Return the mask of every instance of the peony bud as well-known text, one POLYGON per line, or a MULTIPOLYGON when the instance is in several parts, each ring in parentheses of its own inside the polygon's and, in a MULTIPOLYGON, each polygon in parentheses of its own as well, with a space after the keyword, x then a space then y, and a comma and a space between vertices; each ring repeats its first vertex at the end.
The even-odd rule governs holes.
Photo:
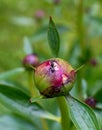
POLYGON ((69 90, 71 90, 73 82, 75 78, 75 70, 65 61, 61 59, 57 58, 53 58, 51 59, 50 59, 42 63, 36 68, 35 73, 35 83, 41 94, 46 97, 50 97, 63 96, 68 94, 69 90))
POLYGON ((23 60, 23 63, 24 67, 27 67, 25 68, 30 69, 32 67, 30 66, 37 67, 39 64, 39 59, 37 55, 38 54, 29 54, 25 56, 23 60))
POLYGON ((96 100, 94 98, 90 97, 86 99, 85 102, 86 104, 93 108, 96 106, 96 100))
POLYGON ((53 2, 56 6, 57 5, 62 1, 60 0, 53 0, 53 2))
POLYGON ((96 59, 91 59, 90 62, 90 64, 94 67, 98 64, 96 59))
POLYGON ((38 19, 38 21, 43 19, 45 16, 45 12, 42 10, 37 10, 35 13, 35 17, 37 21, 38 19))

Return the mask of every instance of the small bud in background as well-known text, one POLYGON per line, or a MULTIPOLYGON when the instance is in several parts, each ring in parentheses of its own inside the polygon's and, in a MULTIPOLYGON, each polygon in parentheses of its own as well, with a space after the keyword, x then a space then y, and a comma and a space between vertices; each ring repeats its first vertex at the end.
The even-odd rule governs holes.
POLYGON ((95 59, 91 59, 90 62, 90 63, 94 68, 97 64, 97 60, 95 59))
POLYGON ((86 99, 85 102, 86 104, 93 108, 96 106, 96 100, 92 97, 90 97, 86 99))
POLYGON ((85 13, 88 14, 89 14, 91 10, 88 6, 86 9, 85 7, 85 13))
POLYGON ((35 13, 35 19, 39 21, 43 19, 45 17, 45 13, 44 10, 37 10, 35 13))
POLYGON ((62 1, 60 0, 53 0, 53 2, 56 6, 57 5, 62 1))
POLYGON ((36 68, 35 73, 35 83, 41 94, 46 97, 54 97, 67 95, 70 90, 71 90, 73 83, 75 79, 75 70, 65 61, 61 59, 57 58, 54 58, 50 59, 42 63, 36 68))
POLYGON ((23 60, 23 64, 25 68, 30 69, 31 69, 31 66, 36 67, 39 65, 39 59, 37 55, 38 54, 29 54, 25 56, 23 60))

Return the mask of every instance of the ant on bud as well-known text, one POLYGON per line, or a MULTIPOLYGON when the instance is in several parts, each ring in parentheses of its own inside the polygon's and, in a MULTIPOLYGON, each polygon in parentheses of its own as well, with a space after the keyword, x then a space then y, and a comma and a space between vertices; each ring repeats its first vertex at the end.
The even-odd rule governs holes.
POLYGON ((49 69, 53 74, 55 71, 55 61, 50 61, 50 69, 49 69))

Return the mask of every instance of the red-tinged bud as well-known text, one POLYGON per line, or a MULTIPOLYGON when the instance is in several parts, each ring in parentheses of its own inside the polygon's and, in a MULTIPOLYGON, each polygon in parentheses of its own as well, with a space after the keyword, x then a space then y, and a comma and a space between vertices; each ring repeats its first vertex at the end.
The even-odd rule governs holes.
POLYGON ((96 59, 91 59, 90 62, 90 64, 94 67, 98 64, 96 59))
POLYGON ((73 83, 75 79, 75 70, 65 61, 61 59, 57 58, 53 58, 51 59, 50 59, 42 63, 36 68, 35 73, 35 82, 37 87, 42 95, 46 97, 54 97, 67 95, 70 90, 71 90, 73 83))
POLYGON ((25 68, 30 69, 31 69, 31 66, 36 67, 39 65, 39 59, 37 55, 38 54, 29 54, 25 56, 23 60, 23 64, 25 68))
POLYGON ((62 1, 60 0, 53 0, 53 2, 56 6, 57 5, 62 1))
POLYGON ((94 98, 90 97, 86 99, 85 102, 86 104, 93 108, 96 106, 96 100, 94 98))
POLYGON ((45 12, 42 10, 38 10, 35 12, 35 16, 36 20, 42 20, 45 16, 45 12))

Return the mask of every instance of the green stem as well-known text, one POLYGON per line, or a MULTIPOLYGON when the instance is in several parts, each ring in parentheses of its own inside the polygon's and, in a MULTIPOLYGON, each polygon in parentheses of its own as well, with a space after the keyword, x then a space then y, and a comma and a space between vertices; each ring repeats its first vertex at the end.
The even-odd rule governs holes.
POLYGON ((59 106, 61 114, 61 120, 62 130, 70 130, 70 121, 68 109, 65 97, 57 97, 57 99, 59 106))
MULTIPOLYGON (((39 96, 39 93, 34 83, 34 72, 32 71, 28 71, 28 78, 29 88, 31 95, 31 97, 35 97, 35 98, 39 96)), ((44 130, 49 130, 47 123, 45 119, 41 118, 42 125, 44 130)), ((39 103, 39 102, 38 101, 38 103, 39 103)))
POLYGON ((84 35, 84 0, 79 0, 78 6, 77 9, 77 29, 79 40, 81 47, 83 53, 83 51, 85 46, 84 35))
POLYGON ((43 127, 44 130, 49 130, 49 128, 45 119, 41 118, 41 120, 43 127))
MULTIPOLYGON (((79 42, 81 49, 81 53, 80 57, 81 55, 81 60, 79 61, 82 65, 83 63, 83 61, 81 61, 85 59, 85 53, 84 53, 86 48, 85 39, 85 35, 84 20, 84 0, 79 0, 79 2, 77 6, 77 32, 79 40, 79 42)), ((79 98, 81 99, 83 97, 82 92, 82 85, 81 80, 83 76, 84 71, 82 70, 84 69, 80 70, 80 72, 78 72, 77 79, 77 84, 76 89, 78 97, 79 98)))

